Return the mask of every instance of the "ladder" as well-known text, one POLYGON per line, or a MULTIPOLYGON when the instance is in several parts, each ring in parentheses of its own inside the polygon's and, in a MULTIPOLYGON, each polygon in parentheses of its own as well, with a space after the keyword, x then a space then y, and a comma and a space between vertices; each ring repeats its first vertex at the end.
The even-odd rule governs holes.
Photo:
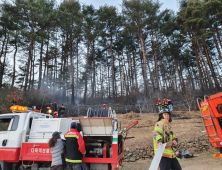
MULTIPOLYGON (((208 112, 208 114, 204 116, 203 117, 201 113, 201 116, 203 120, 204 125, 207 132, 208 137, 212 140, 218 140, 222 139, 218 136, 214 123, 210 114, 209 106, 207 106, 208 112), (210 134, 209 132, 209 128, 212 127, 213 127, 214 134, 208 135, 210 134), (205 122, 209 120, 210 122, 211 123, 206 125, 205 122)), ((197 103, 199 108, 202 114, 202 107, 201 109, 199 100, 201 100, 201 102, 203 102, 202 100, 203 99, 197 98, 197 103)))
POLYGON ((209 107, 207 108, 208 110, 209 115, 202 116, 203 122, 207 132, 208 137, 212 140, 216 140, 221 139, 218 135, 213 121, 211 116, 210 113, 209 107), (207 129, 211 127, 213 127, 214 132, 215 134, 208 135, 211 133, 209 133, 209 129, 207 129), (205 122, 205 121, 209 120, 210 120, 210 124, 206 125, 205 122))

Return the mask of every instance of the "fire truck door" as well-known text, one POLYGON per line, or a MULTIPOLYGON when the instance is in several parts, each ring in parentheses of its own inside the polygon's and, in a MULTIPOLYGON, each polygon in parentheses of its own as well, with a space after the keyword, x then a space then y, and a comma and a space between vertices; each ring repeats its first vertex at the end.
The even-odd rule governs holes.
POLYGON ((9 131, 11 127, 13 116, 0 116, 0 154, 1 152, 0 156, 0 160, 3 160, 5 152, 5 150, 7 147, 8 140, 10 131, 9 131))

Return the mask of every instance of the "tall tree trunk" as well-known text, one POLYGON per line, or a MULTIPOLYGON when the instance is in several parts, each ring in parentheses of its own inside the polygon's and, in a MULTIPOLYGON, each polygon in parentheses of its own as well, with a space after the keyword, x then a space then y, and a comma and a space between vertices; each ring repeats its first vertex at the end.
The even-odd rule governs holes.
MULTIPOLYGON (((200 64, 200 67, 202 69, 203 75, 204 76, 204 79, 203 80, 204 80, 204 84, 205 84, 206 89, 208 89, 210 87, 209 82, 210 80, 207 78, 207 74, 205 70, 205 67, 204 68, 203 62, 201 57, 199 57, 199 64, 200 64)), ((198 55, 199 56, 199 55, 198 55)))
POLYGON ((4 57, 3 62, 1 66, 1 72, 0 77, 1 75, 0 80, 0 88, 1 88, 3 83, 3 79, 5 68, 6 57, 8 50, 7 52, 9 40, 9 35, 8 33, 7 40, 4 52, 4 57))
POLYGON ((93 54, 93 76, 92 89, 92 93, 91 97, 93 98, 95 95, 95 89, 96 83, 95 85, 96 80, 94 79, 96 79, 95 74, 96 76, 96 71, 95 66, 96 68, 95 63, 95 52, 94 41, 96 40, 93 40, 93 52, 92 50, 93 54))
MULTIPOLYGON (((143 74, 144 86, 144 93, 146 97, 148 94, 147 81, 146 66, 146 51, 144 41, 142 37, 140 31, 141 33, 140 28, 138 28, 138 36, 141 43, 143 55, 143 64, 142 68, 143 66, 143 72, 144 70, 143 74)), ((149 63, 148 66, 149 68, 149 63)))
POLYGON ((157 89, 159 92, 159 83, 158 68, 158 61, 157 54, 154 42, 153 33, 152 31, 152 38, 151 43, 152 41, 152 47, 154 54, 155 67, 156 73, 156 77, 157 89))
POLYGON ((24 89, 26 92, 28 83, 28 78, 30 71, 29 73, 30 67, 30 63, 32 56, 33 41, 32 38, 30 44, 29 48, 29 52, 27 65, 27 69, 25 81, 24 89))
MULTIPOLYGON (((5 30, 5 34, 3 35, 5 35, 2 45, 2 47, 0 55, 0 60, 2 56, 3 55, 5 43, 7 36, 7 32, 5 30)), ((0 62, 1 64, 1 59, 0 62)))
POLYGON ((43 83, 45 84, 46 82, 46 85, 44 85, 44 89, 46 87, 48 87, 48 59, 49 61, 48 56, 49 42, 48 40, 46 44, 47 45, 46 49, 45 60, 45 64, 43 78, 43 83))
MULTIPOLYGON (((142 76, 144 77, 144 71, 145 73, 144 66, 144 62, 143 64, 144 59, 143 61, 143 56, 141 52, 142 51, 139 51, 140 61, 141 66, 142 70, 141 68, 142 72, 142 76)), ((143 85, 145 86, 145 84, 143 85)), ((144 80, 144 79, 143 78, 143 80, 144 80)), ((145 83, 145 82, 144 81, 144 83, 145 83)), ((146 87, 144 87, 144 88, 145 88, 146 87)))
POLYGON ((117 50, 118 60, 119 65, 120 79, 121 93, 121 97, 123 94, 123 90, 122 77, 122 72, 120 60, 119 49, 117 46, 117 50))
POLYGON ((17 44, 15 41, 15 49, 13 61, 13 72, 12 81, 11 88, 14 86, 15 78, 16 66, 15 68, 16 64, 16 60, 17 48, 17 44))
POLYGON ((85 74, 85 85, 84 100, 84 104, 86 104, 86 100, 87 88, 87 81, 88 77, 87 79, 88 69, 89 55, 90 40, 88 38, 87 45, 87 53, 86 66, 85 71, 86 69, 85 74))
POLYGON ((126 78, 126 82, 125 80, 126 84, 126 95, 129 95, 129 77, 128 79, 129 75, 128 77, 129 73, 128 74, 127 70, 125 62, 125 59, 123 63, 124 63, 125 72, 126 78))
POLYGON ((75 101, 74 96, 74 72, 73 57, 73 40, 71 36, 72 36, 71 34, 70 39, 70 54, 71 68, 71 82, 72 80, 71 87, 72 92, 71 97, 71 102, 73 105, 75 101))
POLYGON ((115 80, 114 65, 114 59, 112 47, 113 43, 113 38, 111 35, 110 46, 111 57, 112 63, 112 88, 113 98, 115 98, 115 85, 114 84, 115 80))
POLYGON ((78 56, 79 52, 78 49, 79 51, 78 47, 79 43, 79 38, 77 41, 77 45, 76 43, 77 47, 76 55, 77 59, 77 68, 76 72, 77 76, 76 83, 76 96, 78 99, 78 95, 79 83, 78 85, 79 77, 78 78, 79 70, 79 54, 78 56))
MULTIPOLYGON (((127 73, 128 71, 128 76, 127 77, 129 80, 128 84, 129 82, 129 87, 131 87, 132 83, 131 80, 130 76, 131 78, 130 66, 131 64, 130 63, 129 50, 127 50, 127 61, 128 69, 127 73)), ((129 89, 130 89, 131 88, 129 88, 129 89)))
POLYGON ((63 62, 63 73, 62 71, 63 75, 63 100, 66 101, 67 96, 66 92, 67 88, 67 83, 66 78, 67 80, 66 76, 67 77, 66 71, 67 65, 66 67, 66 63, 68 56, 67 58, 68 50, 68 43, 67 45, 68 41, 68 31, 66 34, 66 38, 64 38, 65 40, 64 39, 65 43, 64 51, 63 62))
POLYGON ((202 92, 203 92, 205 88, 204 89, 203 80, 203 76, 200 66, 199 59, 199 55, 195 46, 195 44, 193 41, 193 47, 196 58, 196 61, 199 73, 200 81, 200 88, 202 92))
POLYGON ((168 88, 165 75, 165 71, 164 67, 161 56, 160 54, 160 59, 162 70, 162 75, 163 79, 166 89, 168 89, 168 88))
POLYGON ((44 46, 43 40, 41 44, 40 54, 39 67, 39 76, 38 89, 41 89, 41 85, 42 81, 41 83, 42 79, 42 62, 43 48, 43 44, 44 46))
POLYGON ((217 25, 215 25, 215 28, 218 40, 221 48, 222 48, 222 45, 220 33, 219 33, 217 25))
POLYGON ((176 68, 178 75, 180 83, 181 90, 183 91, 182 79, 181 78, 179 68, 177 61, 176 61, 174 56, 172 55, 174 62, 176 66, 176 68))
POLYGON ((135 56, 134 52, 132 52, 133 56, 133 61, 134 73, 136 86, 136 92, 138 90, 138 86, 137 77, 137 72, 136 65, 135 56))
POLYGON ((7 38, 7 33, 5 29, 4 32, 5 30, 5 34, 3 35, 5 35, 2 45, 2 47, 0 55, 0 89, 2 86, 2 82, 3 84, 2 79, 4 73, 3 70, 3 63, 1 61, 2 56, 4 53, 5 42, 7 38))
POLYGON ((220 49, 218 45, 218 44, 217 40, 215 36, 213 36, 214 41, 216 48, 218 52, 218 54, 221 59, 222 62, 222 57, 220 49))
POLYGON ((209 79, 209 74, 207 64, 205 60, 202 52, 199 44, 198 39, 196 42, 200 53, 205 66, 206 72, 206 73, 210 87, 211 88, 212 88, 212 84, 210 78, 209 79))
POLYGON ((33 54, 32 65, 33 65, 32 69, 33 67, 32 72, 32 88, 34 88, 35 72, 35 68, 34 64, 35 60, 35 46, 34 44, 33 50, 33 54))
POLYGON ((205 40, 203 39, 204 44, 204 48, 208 62, 212 75, 215 83, 216 89, 219 90, 219 86, 220 87, 216 76, 214 70, 214 68, 213 68, 211 60, 208 52, 208 48, 205 40))

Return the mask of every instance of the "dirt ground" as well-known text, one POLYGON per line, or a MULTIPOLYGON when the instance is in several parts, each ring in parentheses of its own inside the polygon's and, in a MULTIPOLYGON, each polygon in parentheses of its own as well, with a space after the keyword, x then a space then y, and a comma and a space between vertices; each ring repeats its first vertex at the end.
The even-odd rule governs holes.
MULTIPOLYGON (((126 136, 125 145, 125 149, 127 148, 131 149, 131 148, 148 146, 149 145, 153 145, 152 138, 153 132, 152 134, 153 128, 158 118, 158 114, 148 113, 136 114, 138 113, 130 113, 122 115, 117 115, 117 118, 121 120, 121 125, 122 129, 132 123, 133 121, 138 120, 138 125, 130 130, 126 136)), ((172 129, 175 135, 179 140, 179 141, 188 139, 192 139, 200 137, 206 137, 206 133, 200 132, 205 130, 200 113, 201 112, 191 112, 179 111, 172 114, 173 119, 172 124, 172 129)), ((213 158, 213 153, 219 153, 212 149, 199 154, 194 154, 194 158, 187 159, 183 159, 179 161, 181 165, 183 170, 222 170, 222 158, 213 158)), ((148 170, 152 159, 147 159, 145 160, 139 160, 135 162, 130 162, 123 163, 123 170, 148 170)))
MULTIPOLYGON (((195 156, 194 158, 187 159, 183 159, 179 160, 179 162, 183 170, 221 170, 222 168, 222 158, 213 158, 212 153, 208 152, 204 152, 204 153, 196 155, 195 156)), ((139 160, 135 162, 130 163, 132 162, 123 163, 123 170, 148 170, 152 160, 151 159, 147 159, 145 160, 139 160)))

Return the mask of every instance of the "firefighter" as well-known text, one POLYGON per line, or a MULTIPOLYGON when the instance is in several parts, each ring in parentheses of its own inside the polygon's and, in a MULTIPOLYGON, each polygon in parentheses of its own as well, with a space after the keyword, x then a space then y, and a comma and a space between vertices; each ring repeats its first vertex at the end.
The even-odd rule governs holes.
POLYGON ((53 102, 54 110, 55 111, 57 111, 57 104, 59 104, 55 101, 53 102))
POLYGON ((162 103, 162 108, 167 108, 168 106, 166 99, 164 98, 163 102, 162 103))
POLYGON ((168 97, 167 100, 168 107, 171 113, 173 110, 173 104, 172 99, 171 101, 168 97))
POLYGON ((107 104, 103 104, 102 110, 103 109, 108 109, 106 105, 107 104))
POLYGON ((56 110, 54 113, 54 118, 58 118, 58 112, 56 110))
POLYGON ((48 107, 45 109, 47 109, 46 113, 48 114, 52 114, 52 110, 49 104, 48 107))
POLYGON ((65 107, 62 105, 64 104, 62 104, 59 109, 59 116, 60 118, 62 115, 62 118, 65 111, 65 107))
POLYGON ((162 109, 162 103, 159 97, 156 105, 157 108, 158 106, 158 114, 162 109))
POLYGON ((17 99, 15 97, 12 102, 12 105, 16 105, 17 103, 17 99))
POLYGON ((158 149, 158 147, 163 145, 163 143, 167 143, 160 162, 160 170, 171 170, 169 169, 176 170, 182 170, 180 165, 178 161, 175 157, 175 154, 172 148, 172 147, 177 146, 178 140, 175 136, 171 130, 171 127, 170 122, 172 122, 171 115, 171 114, 168 108, 163 108, 160 112, 158 121, 155 125, 153 133, 154 151, 154 153, 156 153, 158 149))
POLYGON ((85 145, 84 141, 81 135, 77 130, 77 126, 76 122, 72 122, 70 127, 70 131, 68 132, 64 135, 66 139, 66 158, 65 160, 67 164, 67 169, 70 170, 81 170, 82 157, 86 154, 85 145))

